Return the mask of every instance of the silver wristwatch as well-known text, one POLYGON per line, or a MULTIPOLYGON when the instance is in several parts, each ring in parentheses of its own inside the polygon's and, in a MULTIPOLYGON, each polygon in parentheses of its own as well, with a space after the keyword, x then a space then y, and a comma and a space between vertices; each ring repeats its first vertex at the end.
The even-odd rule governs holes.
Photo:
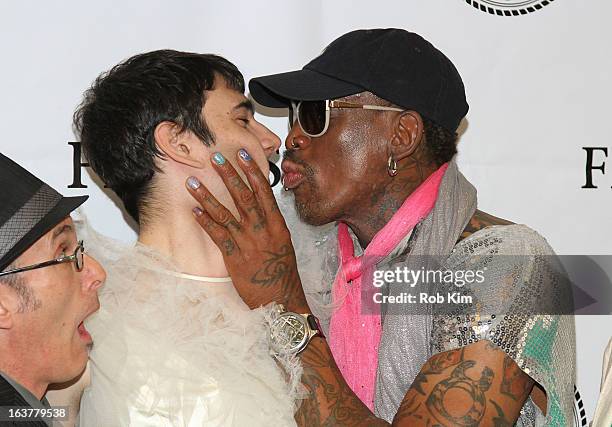
POLYGON ((286 311, 283 305, 279 304, 277 307, 278 314, 272 321, 270 325, 270 345, 271 349, 274 354, 298 354, 304 350, 315 336, 324 336, 320 327, 318 319, 313 314, 302 314, 286 311))

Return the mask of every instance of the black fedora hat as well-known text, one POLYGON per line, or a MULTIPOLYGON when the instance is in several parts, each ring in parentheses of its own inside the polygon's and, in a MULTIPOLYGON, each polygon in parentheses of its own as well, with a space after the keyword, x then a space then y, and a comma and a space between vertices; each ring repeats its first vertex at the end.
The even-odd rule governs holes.
POLYGON ((4 270, 8 265, 40 238, 66 217, 86 200, 89 196, 65 197, 27 171, 9 158, 0 153, 0 189, 1 193, 0 204, 0 271, 4 270))

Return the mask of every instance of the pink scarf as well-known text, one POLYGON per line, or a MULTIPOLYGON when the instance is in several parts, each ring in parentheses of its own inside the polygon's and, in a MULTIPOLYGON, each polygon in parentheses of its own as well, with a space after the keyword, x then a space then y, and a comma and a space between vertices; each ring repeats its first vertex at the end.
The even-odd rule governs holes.
POLYGON ((352 390, 369 409, 373 411, 375 382, 378 363, 378 350, 382 329, 380 307, 372 303, 367 304, 375 307, 374 313, 362 312, 362 300, 371 302, 374 294, 378 290, 372 286, 372 276, 377 263, 383 260, 433 208, 437 198, 439 186, 449 164, 446 163, 430 176, 409 196, 387 224, 377 233, 360 257, 354 257, 354 245, 345 222, 338 225, 338 237, 339 257, 341 266, 334 282, 332 292, 334 303, 341 302, 331 317, 329 333, 329 344, 335 360, 343 376, 352 390), (363 288, 361 277, 365 278, 363 288))

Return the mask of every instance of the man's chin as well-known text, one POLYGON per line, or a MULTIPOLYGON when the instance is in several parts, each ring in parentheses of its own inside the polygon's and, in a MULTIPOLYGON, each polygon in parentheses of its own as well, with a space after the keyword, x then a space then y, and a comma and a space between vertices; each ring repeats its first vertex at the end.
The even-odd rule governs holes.
POLYGON ((77 358, 71 366, 69 370, 67 370, 60 375, 51 383, 52 385, 49 389, 63 389, 69 387, 77 382, 81 377, 86 370, 88 358, 77 358))
POLYGON ((306 204, 298 201, 296 197, 295 204, 295 208, 299 219, 303 222, 309 225, 314 226, 321 226, 329 223, 333 221, 320 213, 323 213, 311 204, 306 204))

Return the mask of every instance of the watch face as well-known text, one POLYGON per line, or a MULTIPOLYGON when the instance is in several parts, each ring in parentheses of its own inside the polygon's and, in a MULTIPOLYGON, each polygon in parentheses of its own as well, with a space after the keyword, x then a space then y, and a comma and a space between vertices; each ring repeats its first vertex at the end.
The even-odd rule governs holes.
POLYGON ((279 315, 273 322, 270 329, 271 347, 278 353, 297 353, 303 346, 307 339, 307 328, 306 321, 302 316, 289 312, 279 315))

